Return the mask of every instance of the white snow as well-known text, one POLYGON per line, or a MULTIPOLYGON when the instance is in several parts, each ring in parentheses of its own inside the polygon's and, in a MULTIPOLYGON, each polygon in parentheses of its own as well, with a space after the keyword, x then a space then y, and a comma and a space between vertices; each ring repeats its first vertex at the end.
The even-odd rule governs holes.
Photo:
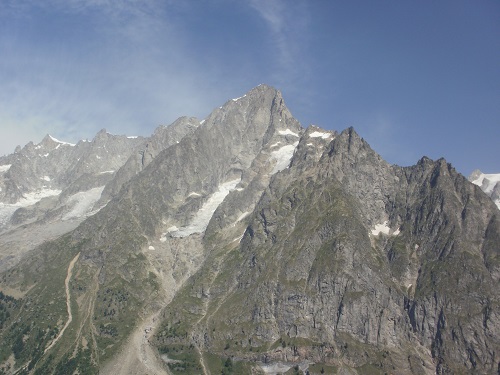
POLYGON ((155 248, 153 246, 149 246, 148 249, 151 250, 155 250, 155 248))
POLYGON ((58 143, 71 146, 75 146, 75 144, 67 142, 61 141, 55 138, 50 135, 48 136, 54 141, 58 143))
POLYGON ((314 144, 312 143, 308 143, 305 145, 310 146, 314 146, 314 144))
POLYGON ((216 192, 212 194, 195 215, 190 224, 181 228, 171 227, 166 231, 173 237, 185 237, 195 233, 200 233, 204 232, 209 223, 209 222, 218 206, 222 203, 226 196, 233 190, 234 190, 241 179, 235 179, 221 184, 216 192))
POLYGON ((388 225, 388 221, 383 222, 385 223, 375 225, 374 229, 370 232, 373 236, 377 236, 381 233, 388 235, 390 232, 390 228, 388 225))
POLYGON ((485 174, 481 173, 479 177, 475 180, 471 182, 476 185, 480 186, 485 193, 490 194, 493 190, 495 186, 499 181, 500 183, 500 174, 485 174))
POLYGON ((198 197, 202 195, 196 192, 192 192, 187 196, 190 197, 198 197))
POLYGON ((51 180, 49 176, 45 176, 40 179, 43 179, 45 181, 50 182, 48 181, 52 181, 51 180))
POLYGON ((232 99, 232 101, 236 102, 237 101, 242 98, 246 97, 246 95, 244 95, 244 96, 232 99))
MULTIPOLYGON (((478 176, 479 177, 471 182, 476 185, 480 186, 483 191, 487 194, 491 196, 492 193, 495 187, 499 182, 500 184, 500 174, 486 174, 482 173, 478 176)), ((494 202, 500 210, 500 198, 495 200, 494 201, 494 202)))
POLYGON ((100 186, 83 192, 79 192, 69 197, 67 201, 67 205, 71 205, 72 207, 71 211, 66 214, 62 217, 62 220, 69 220, 75 218, 79 218, 87 216, 95 212, 92 212, 92 208, 96 202, 100 199, 104 186, 100 186))
POLYGON ((274 174, 285 169, 289 166, 291 159, 297 146, 299 142, 295 142, 294 144, 284 146, 279 149, 275 151, 271 152, 271 159, 275 160, 276 163, 271 174, 274 174))
POLYGON ((127 136, 128 139, 134 139, 138 138, 138 136, 127 136))
POLYGON ((204 119, 200 121, 199 123, 201 126, 204 122, 205 123, 206 120, 204 119))
POLYGON ((279 145, 280 144, 282 143, 279 141, 275 143, 271 145, 270 144, 270 148, 273 148, 279 145))
POLYGON ((103 171, 98 174, 111 174, 115 172, 114 170, 109 170, 107 171, 103 171))
POLYGON ((100 159, 102 158, 98 155, 96 155, 97 160, 98 159, 100 159))
POLYGON ((321 137, 319 138, 327 139, 332 137, 332 134, 323 132, 315 131, 309 134, 311 135, 308 135, 312 138, 316 138, 321 137))
POLYGON ((0 173, 3 173, 9 170, 11 166, 11 164, 6 164, 8 165, 0 165, 0 173))
POLYGON ((371 230, 371 234, 374 236, 378 236, 381 233, 388 235, 396 236, 400 234, 400 228, 397 229, 391 233, 391 229, 388 225, 388 221, 384 221, 383 223, 375 225, 374 229, 371 230))
POLYGON ((239 216, 234 224, 234 225, 242 220, 246 217, 252 212, 249 211, 247 211, 243 213, 239 216))
POLYGON ((38 191, 24 194, 24 198, 13 204, 8 204, 0 203, 0 226, 6 224, 17 209, 21 207, 26 207, 34 204, 44 198, 61 194, 61 190, 47 189, 43 189, 38 191))
POLYGON ((24 207, 32 205, 36 203, 42 199, 42 198, 59 195, 61 192, 61 190, 47 189, 42 189, 42 190, 25 194, 24 193, 24 198, 18 201, 18 202, 14 204, 20 207, 24 207))
POLYGON ((299 136, 298 134, 294 132, 289 129, 285 129, 287 130, 281 130, 277 132, 281 135, 291 135, 296 137, 300 137, 299 136))
POLYGON ((0 228, 8 222, 14 213, 19 207, 19 206, 12 205, 8 204, 0 203, 0 228))

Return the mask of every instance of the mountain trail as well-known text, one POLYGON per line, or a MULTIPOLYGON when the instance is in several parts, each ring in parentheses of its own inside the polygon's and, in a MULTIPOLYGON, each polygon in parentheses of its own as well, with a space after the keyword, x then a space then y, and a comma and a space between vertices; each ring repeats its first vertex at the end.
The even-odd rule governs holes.
POLYGON ((69 325, 72 321, 71 298, 70 296, 69 285, 72 275, 73 268, 81 253, 78 253, 72 260, 68 266, 67 275, 65 281, 66 303, 67 305, 68 319, 66 323, 56 338, 52 342, 45 350, 44 353, 45 353, 51 349, 62 336, 64 332, 69 325))

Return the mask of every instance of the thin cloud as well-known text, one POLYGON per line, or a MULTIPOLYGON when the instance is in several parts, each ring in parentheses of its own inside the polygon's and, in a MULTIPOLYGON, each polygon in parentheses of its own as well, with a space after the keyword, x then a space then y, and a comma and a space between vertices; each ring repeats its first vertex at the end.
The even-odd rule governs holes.
POLYGON ((165 2, 151 1, 83 1, 79 0, 63 1, 35 2, 30 9, 25 2, 11 12, 23 10, 18 16, 21 28, 21 18, 36 20, 42 6, 46 15, 59 18, 62 12, 72 15, 93 29, 85 30, 82 38, 70 36, 61 39, 62 46, 54 43, 35 45, 28 35, 13 36, 4 33, 0 38, 0 79, 2 86, 0 93, 0 123, 3 131, 15 132, 15 137, 10 136, 0 143, 0 155, 11 153, 17 143, 23 145, 32 140, 38 143, 47 132, 60 139, 75 142, 81 139, 92 138, 102 127, 113 133, 139 135, 149 135, 156 126, 169 123, 182 115, 206 115, 211 109, 211 98, 204 95, 200 88, 211 86, 197 60, 187 59, 186 44, 181 37, 172 31, 176 27, 166 16, 165 2))
POLYGON ((303 53, 305 43, 307 39, 307 26, 309 21, 306 3, 298 1, 290 2, 279 0, 274 1, 258 0, 251 0, 250 5, 260 16, 266 23, 270 30, 270 36, 277 51, 277 68, 275 72, 275 76, 279 84, 284 84, 288 83, 292 80, 299 80, 308 75, 307 58, 303 53))

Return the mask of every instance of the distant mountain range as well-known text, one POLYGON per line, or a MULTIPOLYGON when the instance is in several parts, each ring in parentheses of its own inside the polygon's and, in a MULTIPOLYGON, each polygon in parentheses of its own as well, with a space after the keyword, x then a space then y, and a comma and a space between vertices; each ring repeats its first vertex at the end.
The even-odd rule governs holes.
POLYGON ((351 128, 336 133, 313 126, 303 128, 286 106, 279 90, 262 84, 241 97, 230 100, 203 120, 183 116, 170 125, 157 128, 150 138, 119 136, 100 131, 92 141, 82 141, 74 145, 46 136, 39 145, 31 143, 0 160, 0 374, 419 374, 500 373, 500 175, 486 175, 476 170, 468 180, 443 159, 435 161, 425 157, 409 168, 388 164, 351 128))

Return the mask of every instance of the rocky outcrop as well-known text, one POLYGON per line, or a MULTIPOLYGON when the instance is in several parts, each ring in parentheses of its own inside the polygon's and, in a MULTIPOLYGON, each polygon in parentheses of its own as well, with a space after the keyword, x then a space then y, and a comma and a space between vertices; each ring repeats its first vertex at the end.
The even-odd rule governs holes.
MULTIPOLYGON (((303 146, 308 141, 301 139, 290 167, 274 177, 247 221, 248 225, 239 245, 226 245, 219 239, 217 243, 219 260, 209 260, 179 293, 167 309, 165 325, 157 337, 158 346, 169 353, 180 345, 195 345, 203 352, 216 353, 222 358, 233 356, 250 362, 301 363, 309 361, 365 373, 372 368, 378 371, 405 373, 455 373, 466 372, 491 373, 497 370, 500 326, 490 320, 491 304, 498 306, 499 299, 494 287, 498 282, 498 244, 494 244, 500 233, 499 221, 493 203, 443 160, 433 161, 425 157, 414 167, 403 168, 388 165, 351 129, 347 129, 326 145, 318 162, 312 165, 303 146)), ((205 236, 221 236, 210 231, 209 227, 205 236)))

